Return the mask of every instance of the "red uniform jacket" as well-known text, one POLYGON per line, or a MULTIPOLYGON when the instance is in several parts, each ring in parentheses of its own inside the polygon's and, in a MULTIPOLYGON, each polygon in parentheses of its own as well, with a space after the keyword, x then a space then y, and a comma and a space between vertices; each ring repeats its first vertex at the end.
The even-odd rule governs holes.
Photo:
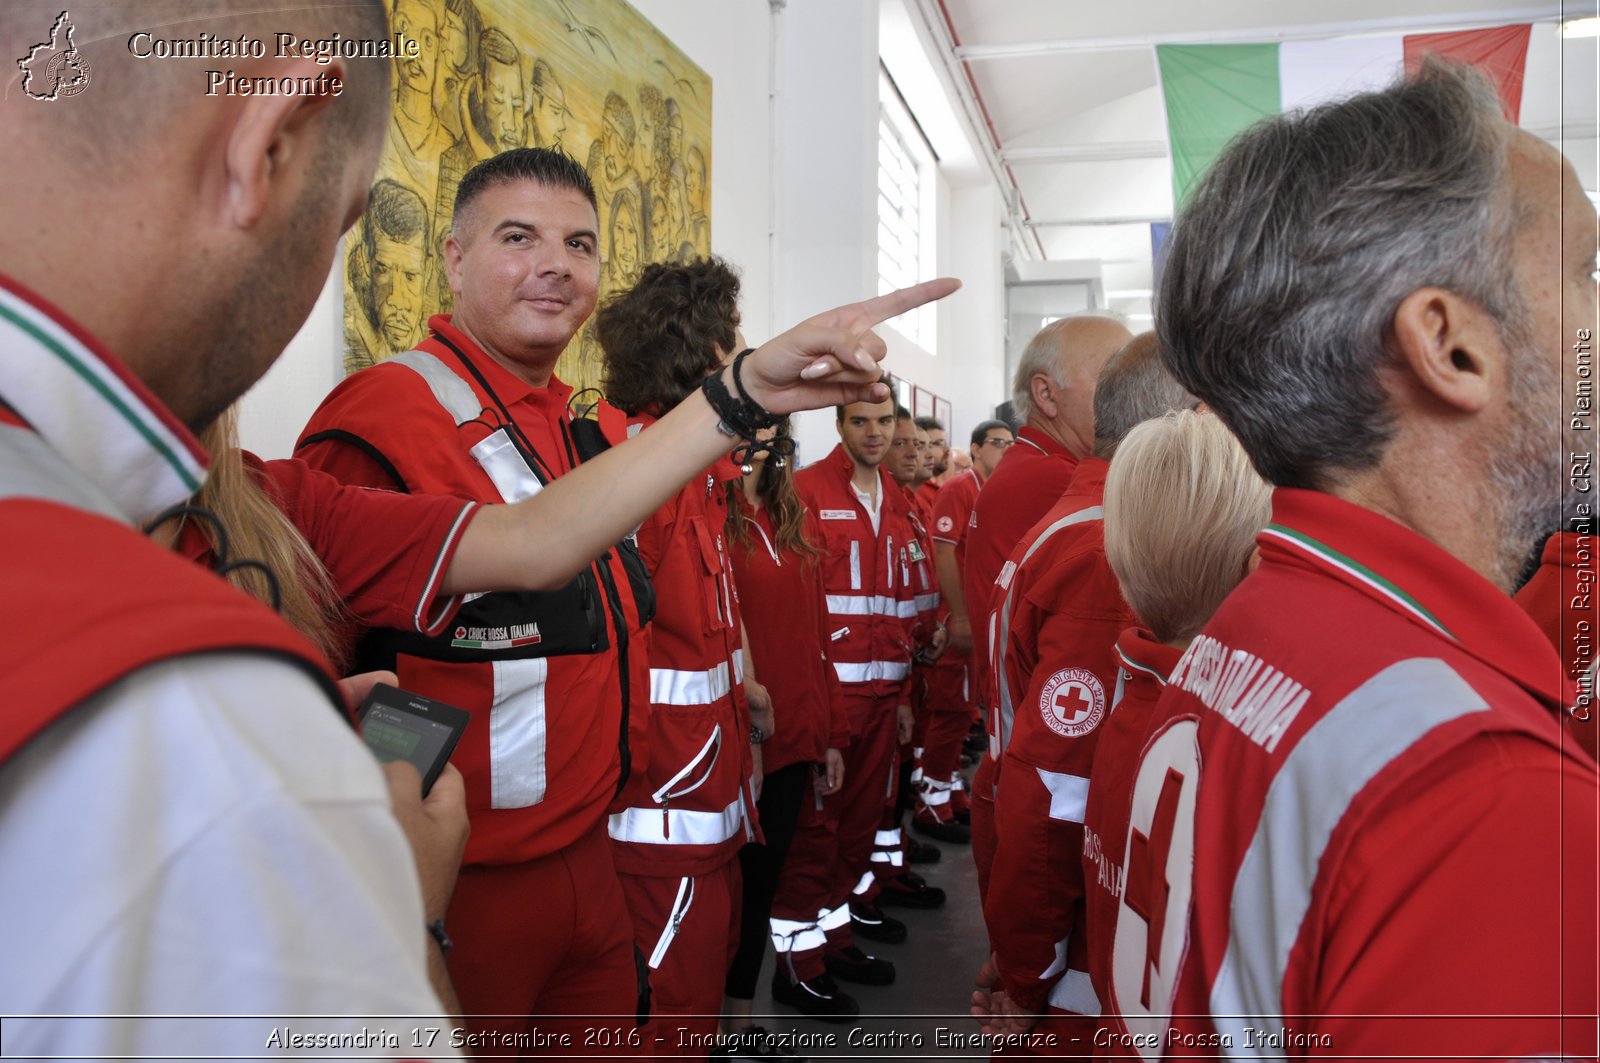
POLYGON ((748 707, 744 694, 739 608, 724 540, 727 506, 723 483, 738 472, 725 458, 691 482, 642 524, 637 534, 641 555, 652 575, 658 604, 650 635, 650 752, 648 769, 631 777, 608 823, 617 869, 624 874, 678 877, 705 874, 734 858, 740 846, 755 838, 748 707))
MULTIPOLYGON (((827 749, 844 745, 849 735, 838 693, 838 681, 826 652, 829 628, 822 583, 823 558, 804 556, 780 547, 768 508, 753 509, 740 494, 734 502, 752 540, 747 547, 733 542, 729 551, 742 606, 748 641, 762 681, 773 699, 776 731, 762 746, 763 770, 769 774, 796 762, 822 763, 827 749)), ((820 545, 823 536, 814 516, 807 510, 804 528, 808 541, 820 545)))
MULTIPOLYGON (((1111 1000, 1111 963, 1117 911, 1121 898, 1126 854, 1125 845, 1135 770, 1143 747, 1151 732, 1156 702, 1180 656, 1180 650, 1158 642, 1143 628, 1124 629, 1116 645, 1121 670, 1110 714, 1101 727, 1093 762, 1084 819, 1082 871, 1085 888, 1084 938, 1091 986, 1100 1002, 1111 1000)), ((1104 1008, 1101 1023, 1113 1035, 1096 1037, 1096 1058, 1138 1058, 1120 1018, 1104 1008)))
POLYGON ((1260 534, 1261 564, 1226 600, 1170 676, 1134 779, 1124 888, 1113 945, 1112 1001, 1133 1034, 1154 1033, 1168 1049, 1216 1056, 1288 1027, 1290 1051, 1374 1057, 1593 1058, 1596 1051, 1597 774, 1594 761, 1564 744, 1559 718, 1571 690, 1548 639, 1502 591, 1416 533, 1373 512, 1317 492, 1278 489, 1271 524, 1260 534))
POLYGON ((921 512, 920 499, 914 491, 902 488, 908 507, 907 519, 910 523, 914 537, 908 545, 907 555, 914 588, 917 615, 913 630, 913 645, 916 650, 924 649, 929 645, 941 620, 941 598, 933 552, 933 541, 929 533, 928 524, 921 512))
POLYGON ((1116 638, 1132 619, 1104 554, 1103 525, 1097 515, 1107 464, 1092 457, 1081 463, 1065 497, 1051 515, 1064 511, 1057 523, 1089 512, 1095 516, 1041 530, 1013 573, 1005 668, 1022 695, 1016 700, 1013 727, 996 780, 996 848, 990 872, 986 914, 999 973, 1012 997, 1029 1010, 1050 1006, 1087 1015, 1099 1014, 1098 1001, 1089 988, 1083 928, 1082 825, 1095 746, 1117 685, 1116 638))
POLYGON ((1514 597, 1555 645, 1570 678, 1577 682, 1576 700, 1567 712, 1567 722, 1577 741, 1593 756, 1600 756, 1600 727, 1596 721, 1595 693, 1596 662, 1600 657, 1600 597, 1597 593, 1597 560, 1594 534, 1562 531, 1545 542, 1538 571, 1514 597))
MULTIPOLYGON (((452 619, 459 597, 440 597, 439 586, 478 504, 442 496, 413 495, 350 486, 295 459, 264 461, 244 451, 244 465, 305 539, 326 567, 347 613, 362 625, 406 628, 434 635, 452 619), (386 535, 368 534, 375 528, 386 529, 386 535)), ((212 551, 197 522, 186 522, 177 550, 193 560, 208 561, 212 551)))
POLYGON ((844 693, 874 698, 907 697, 917 604, 909 548, 915 537, 903 492, 886 473, 879 469, 880 515, 876 533, 850 485, 854 462, 840 445, 825 458, 796 473, 796 489, 809 509, 817 516, 827 556, 823 578, 830 631, 828 653, 844 693))
MULTIPOLYGON (((559 851, 595 827, 616 794, 621 765, 624 669, 629 690, 628 715, 637 725, 648 713, 649 665, 637 607, 616 549, 593 567, 607 570, 625 607, 621 625, 606 607, 607 648, 596 653, 476 663, 447 662, 402 654, 397 663, 400 686, 466 709, 475 717, 453 759, 465 777, 472 828, 464 862, 498 864, 529 861, 559 851)), ((507 500, 473 450, 483 455, 498 439, 487 422, 498 420, 497 403, 438 339, 429 338, 418 348, 437 357, 488 412, 481 420, 458 424, 417 371, 389 360, 346 378, 324 401, 308 425, 296 454, 347 483, 388 488, 398 476, 411 492, 491 502, 507 500)), ((554 477, 572 469, 567 407, 571 389, 553 377, 546 388, 533 388, 485 355, 442 314, 428 322, 434 334, 447 338, 471 360, 554 477)))
MULTIPOLYGON (((963 569, 964 591, 973 631, 973 685, 981 701, 993 690, 991 632, 983 620, 991 614, 995 581, 1015 546, 1065 492, 1078 460, 1048 435, 1026 425, 1017 430, 1017 443, 1008 450, 973 506, 963 569)), ((993 707, 992 699, 982 703, 993 707)))
MULTIPOLYGON (((964 572, 970 519, 983 482, 976 470, 969 470, 940 487, 934 500, 933 517, 930 533, 936 544, 941 542, 954 547, 958 571, 964 572)), ((935 707, 946 709, 959 708, 968 712, 977 696, 971 682, 971 654, 947 651, 931 667, 949 672, 961 672, 961 686, 968 695, 962 705, 940 705, 935 707)), ((942 694, 954 691, 955 683, 946 676, 939 689, 942 694)), ((969 620, 976 640, 976 630, 983 618, 970 612, 969 601, 969 620)))
POLYGON ((71 556, 58 563, 8 567, 3 597, 9 615, 21 616, 39 602, 52 601, 53 624, 15 623, 0 649, 0 673, 5 676, 7 711, 0 715, 0 762, 6 759, 69 710, 137 670, 184 655, 214 652, 254 652, 299 664, 328 690, 331 712, 346 709, 320 654, 296 631, 265 607, 190 561, 160 547, 117 522, 57 502, 30 498, 0 500, 0 557, 46 560, 65 543, 72 544, 71 556), (83 645, 95 645, 95 653, 83 654, 83 645))

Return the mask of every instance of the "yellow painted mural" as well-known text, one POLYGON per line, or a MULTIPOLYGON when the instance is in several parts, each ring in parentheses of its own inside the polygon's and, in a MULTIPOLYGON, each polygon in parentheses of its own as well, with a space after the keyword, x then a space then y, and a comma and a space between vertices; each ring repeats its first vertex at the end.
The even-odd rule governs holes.
MULTIPOLYGON (((344 366, 349 374, 423 340, 429 315, 449 310, 451 298, 442 258, 457 184, 469 167, 501 151, 520 146, 558 147, 587 165, 598 199, 602 258, 600 297, 632 285, 644 263, 709 254, 711 79, 626 2, 614 0, 390 0, 392 31, 420 44, 416 58, 396 60, 392 120, 366 212, 345 242, 344 366)), ((557 375, 578 389, 598 385, 600 355, 587 326, 558 362, 557 375)))

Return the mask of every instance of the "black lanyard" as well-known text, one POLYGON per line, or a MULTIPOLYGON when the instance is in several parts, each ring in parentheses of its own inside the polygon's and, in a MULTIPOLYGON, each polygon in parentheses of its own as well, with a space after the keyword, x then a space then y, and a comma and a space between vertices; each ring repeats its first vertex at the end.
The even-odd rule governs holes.
MULTIPOLYGON (((527 461, 531 469, 542 484, 547 485, 558 476, 539 455, 537 450, 483 374, 464 352, 442 333, 435 331, 433 337, 455 355, 460 362, 476 380, 501 414, 508 436, 527 461)), ((567 438, 566 426, 564 417, 559 423, 559 430, 567 449, 570 466, 576 467, 577 463, 573 455, 571 443, 567 438)))

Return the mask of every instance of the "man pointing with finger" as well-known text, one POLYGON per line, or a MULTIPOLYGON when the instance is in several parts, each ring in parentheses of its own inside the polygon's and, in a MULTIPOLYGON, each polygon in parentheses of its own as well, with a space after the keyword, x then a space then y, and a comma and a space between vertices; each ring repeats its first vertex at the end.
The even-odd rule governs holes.
MULTIPOLYGON (((469 604, 455 625, 431 640, 374 631, 366 640, 369 666, 393 665, 402 686, 464 707, 480 718, 458 749, 474 830, 449 920, 452 974, 467 1013, 510 1017, 473 1020, 476 1030, 506 1037, 564 1032, 581 1049, 587 1016, 633 1016, 639 1003, 631 932, 606 837, 606 808, 644 753, 628 743, 651 697, 641 632, 652 604, 648 581, 626 541, 603 555, 570 585, 544 595, 486 595, 469 604)), ((595 307, 600 261, 595 195, 587 172, 561 152, 524 147, 479 163, 460 183, 445 258, 457 312, 434 317, 421 347, 349 378, 326 399, 301 437, 300 456, 347 481, 376 487, 508 502, 540 492, 594 454, 566 411, 572 389, 554 376, 555 363, 595 307)), ((898 306, 941 295, 954 285, 935 283, 816 318, 750 356, 738 380, 726 372, 650 429, 681 466, 680 484, 733 445, 761 415, 881 392, 875 381, 883 344, 865 331, 898 306)), ((624 466, 612 482, 618 496, 635 496, 655 488, 624 466)))

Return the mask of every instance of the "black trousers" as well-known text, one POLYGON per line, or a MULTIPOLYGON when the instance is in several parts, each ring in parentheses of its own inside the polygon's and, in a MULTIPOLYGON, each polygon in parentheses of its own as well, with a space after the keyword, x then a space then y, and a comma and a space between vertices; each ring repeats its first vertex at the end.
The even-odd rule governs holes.
POLYGON ((769 939, 769 917, 778 881, 789 852, 802 802, 812 799, 812 763, 801 762, 789 765, 765 776, 758 805, 759 817, 766 845, 745 845, 739 852, 743 882, 740 935, 738 947, 725 979, 725 994, 734 999, 751 1000, 769 939))

